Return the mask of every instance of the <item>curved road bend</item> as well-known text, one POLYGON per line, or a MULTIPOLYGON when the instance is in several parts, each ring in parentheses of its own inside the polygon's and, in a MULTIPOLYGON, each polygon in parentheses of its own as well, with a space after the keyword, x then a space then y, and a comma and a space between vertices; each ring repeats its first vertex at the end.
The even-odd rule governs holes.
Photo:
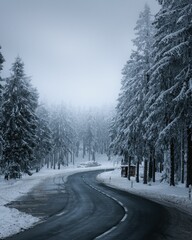
POLYGON ((128 193, 110 188, 100 183, 95 180, 98 171, 91 171, 93 172, 80 173, 73 175, 68 178, 68 182, 64 184, 63 177, 61 176, 50 178, 31 191, 28 195, 17 201, 12 203, 10 207, 15 207, 22 211, 30 213, 35 216, 42 216, 46 220, 30 229, 6 239, 19 240, 94 240, 103 239, 112 240, 147 240, 151 239, 155 240, 162 239, 191 239, 191 234, 190 230, 192 226, 191 218, 176 210, 168 208, 143 198, 138 197, 128 193))

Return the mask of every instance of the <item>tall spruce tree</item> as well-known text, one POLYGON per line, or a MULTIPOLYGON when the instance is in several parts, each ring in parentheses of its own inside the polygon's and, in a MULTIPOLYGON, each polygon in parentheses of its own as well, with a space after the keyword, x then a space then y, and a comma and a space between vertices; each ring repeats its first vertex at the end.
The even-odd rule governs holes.
MULTIPOLYGON (((139 167, 139 163, 143 157, 144 163, 144 184, 153 177, 153 181, 155 181, 155 167, 151 168, 155 165, 154 153, 154 139, 146 135, 146 127, 143 123, 148 114, 148 109, 144 107, 147 100, 148 102, 149 86, 149 77, 148 71, 153 63, 152 55, 151 55, 153 43, 154 28, 152 24, 153 18, 149 6, 146 4, 143 12, 141 12, 135 28, 136 33, 136 37, 133 42, 137 50, 133 52, 132 57, 135 62, 135 73, 134 78, 137 83, 136 88, 135 101, 136 113, 134 121, 132 125, 132 132, 133 152, 136 156, 137 164, 137 170, 139 167)), ((137 181, 139 175, 137 172, 137 181)))
POLYGON ((34 150, 36 143, 36 134, 37 120, 35 112, 37 105, 37 101, 38 97, 36 91, 31 85, 28 78, 25 76, 24 69, 24 65, 20 57, 17 57, 15 61, 12 66, 12 72, 11 76, 7 81, 4 89, 2 110, 3 114, 3 122, 2 126, 4 139, 3 158, 3 162, 6 176, 8 176, 11 178, 16 178, 21 176, 22 172, 30 174, 30 170, 32 166, 34 159, 34 150))
MULTIPOLYGON (((112 127, 117 129, 112 133, 113 140, 111 145, 112 145, 114 149, 114 153, 119 153, 125 155, 125 161, 130 161, 131 157, 136 156, 137 166, 139 170, 139 163, 144 156, 147 164, 147 153, 150 152, 145 150, 150 147, 149 145, 144 137, 144 128, 143 121, 146 116, 146 112, 144 106, 146 100, 146 96, 148 92, 148 77, 147 73, 152 64, 151 51, 152 51, 153 37, 152 17, 149 6, 145 5, 144 11, 140 13, 135 29, 136 33, 136 37, 133 41, 135 48, 130 57, 130 59, 125 66, 122 72, 123 75, 121 92, 119 96, 117 108, 116 119, 114 126, 112 127)), ((146 183, 148 179, 144 178, 144 183, 146 183)), ((138 171, 136 175, 139 175, 138 171)), ((137 176, 137 182, 139 179, 137 176)), ((147 170, 147 166, 145 169, 147 170)))
MULTIPOLYGON (((2 159, 2 154, 3 144, 2 129, 2 96, 3 90, 2 81, 3 81, 0 75, 0 162, 2 159)), ((0 74, 3 68, 3 64, 5 60, 4 59, 2 54, 1 53, 0 51, 0 74)), ((0 48, 1 50, 1 45, 0 48)))
POLYGON ((52 133, 49 126, 49 114, 47 110, 43 105, 39 105, 36 112, 38 118, 37 125, 36 133, 37 139, 36 138, 37 143, 35 149, 35 161, 36 171, 39 171, 42 166, 43 166, 45 162, 45 158, 49 156, 48 155, 50 152, 52 148, 52 133))
MULTIPOLYGON (((0 104, 2 104, 2 92, 3 88, 2 83, 3 80, 0 75, 0 104)), ((1 52, 0 53, 0 74, 3 68, 3 64, 4 62, 5 61, 3 56, 1 52)), ((1 51, 1 47, 0 45, 0 49, 1 51)))
POLYGON ((67 165, 69 164, 70 158, 73 162, 73 159, 74 155, 73 154, 75 151, 74 131, 71 125, 71 121, 69 121, 69 115, 68 117, 69 111, 68 113, 66 109, 63 105, 54 109, 54 110, 51 114, 50 124, 50 128, 52 132, 53 141, 53 150, 52 148, 53 154, 53 159, 52 164, 53 162, 53 168, 56 168, 56 164, 58 164, 58 168, 60 168, 60 164, 67 165))

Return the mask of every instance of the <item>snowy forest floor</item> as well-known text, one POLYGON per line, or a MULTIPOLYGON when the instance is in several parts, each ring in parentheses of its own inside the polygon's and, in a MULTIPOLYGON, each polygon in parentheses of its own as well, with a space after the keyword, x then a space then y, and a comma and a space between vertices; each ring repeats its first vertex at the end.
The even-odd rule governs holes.
MULTIPOLYGON (((32 226, 37 223, 40 219, 24 213, 20 212, 16 209, 6 207, 5 205, 14 200, 28 193, 31 189, 42 181, 49 177, 54 176, 57 174, 61 174, 65 176, 65 182, 68 176, 78 172, 89 171, 94 170, 115 168, 115 170, 113 171, 101 173, 98 177, 98 180, 102 182, 115 188, 117 188, 152 199, 153 200, 163 202, 164 204, 177 207, 190 214, 192 214, 192 201, 189 200, 189 196, 188 189, 185 188, 184 184, 177 185, 176 187, 171 187, 166 183, 160 183, 160 174, 157 174, 157 182, 146 185, 143 184, 141 179, 140 183, 136 183, 134 177, 129 181, 125 178, 121 178, 120 161, 115 157, 109 162, 106 155, 101 155, 96 158, 96 160, 101 166, 94 167, 90 167, 85 163, 89 160, 80 158, 75 160, 75 165, 71 165, 67 167, 61 167, 61 170, 55 169, 48 169, 45 167, 39 172, 32 175, 33 176, 24 175, 21 179, 4 180, 3 176, 0 177, 0 239, 4 238, 17 233, 32 226)), ((142 172, 142 166, 141 169, 142 172)))

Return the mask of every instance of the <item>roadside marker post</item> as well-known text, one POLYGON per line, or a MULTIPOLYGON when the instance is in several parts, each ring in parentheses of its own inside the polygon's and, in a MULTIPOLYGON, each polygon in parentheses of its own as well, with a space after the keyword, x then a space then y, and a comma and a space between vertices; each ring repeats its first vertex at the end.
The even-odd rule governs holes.
POLYGON ((189 200, 191 200, 191 195, 192 185, 189 185, 189 200))
POLYGON ((131 179, 131 188, 133 188, 133 181, 131 179))

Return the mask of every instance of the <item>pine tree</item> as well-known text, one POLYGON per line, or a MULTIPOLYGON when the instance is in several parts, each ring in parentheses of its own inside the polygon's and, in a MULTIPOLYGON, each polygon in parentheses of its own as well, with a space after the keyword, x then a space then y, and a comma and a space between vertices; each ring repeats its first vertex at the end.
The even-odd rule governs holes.
POLYGON ((37 121, 37 126, 36 133, 37 137, 35 151, 35 159, 36 171, 39 171, 42 166, 44 165, 44 161, 50 152, 52 148, 52 133, 49 126, 49 116, 48 112, 44 106, 43 105, 39 105, 36 112, 38 118, 37 121))
MULTIPOLYGON (((1 77, 0 75, 0 163, 2 159, 2 152, 3 144, 2 129, 2 99, 3 87, 1 83, 3 81, 1 77)), ((4 59, 2 54, 1 53, 0 51, 0 72, 1 72, 3 68, 3 64, 5 60, 4 59)), ((1 45, 0 48, 1 50, 1 45)), ((1 166, 1 162, 0 164, 1 166)))
POLYGON ((32 166, 34 158, 34 151, 36 140, 36 132, 37 120, 35 112, 37 105, 37 100, 38 96, 36 91, 31 85, 28 78, 25 76, 24 69, 24 65, 20 57, 17 57, 15 61, 12 66, 12 72, 11 76, 7 81, 4 89, 2 110, 3 114, 3 124, 2 124, 4 140, 3 157, 3 161, 5 172, 10 178, 15 178, 20 177, 22 172, 30 174, 30 170, 32 166))
MULTIPOLYGON (((5 61, 3 56, 0 51, 0 72, 1 72, 3 68, 3 64, 5 61)), ((0 78, 0 103, 2 103, 2 93, 3 87, 1 82, 3 81, 1 77, 0 78)), ((1 51, 1 47, 0 45, 0 49, 1 51)))
POLYGON ((109 109, 105 109, 105 111, 103 112, 97 112, 95 115, 95 151, 101 154, 109 154, 109 127, 110 117, 111 113, 110 113, 109 109))
POLYGON ((95 160, 95 151, 96 141, 95 136, 96 138, 95 127, 95 120, 92 115, 89 115, 88 118, 86 132, 85 131, 86 144, 88 152, 88 157, 89 161, 91 160, 95 160))
POLYGON ((109 157, 109 119, 111 115, 111 110, 108 108, 104 110, 105 109, 96 109, 82 110, 77 112, 73 115, 73 119, 75 119, 75 124, 76 122, 74 129, 76 129, 76 137, 77 135, 76 143, 78 143, 77 148, 78 149, 82 149, 83 154, 83 158, 86 158, 85 157, 88 152, 88 158, 94 160, 96 160, 96 154, 108 154, 109 157))
POLYGON ((146 4, 143 11, 140 15, 135 27, 136 33, 136 38, 133 42, 137 50, 132 54, 135 62, 135 73, 134 77, 137 84, 136 88, 137 90, 135 102, 136 110, 136 116, 133 125, 134 125, 133 132, 134 130, 132 139, 134 148, 135 148, 134 153, 138 162, 136 163, 138 167, 142 157, 145 163, 144 168, 145 173, 144 176, 144 183, 147 183, 148 178, 150 181, 152 177, 152 172, 153 172, 153 181, 154 179, 155 171, 152 170, 152 166, 154 166, 154 159, 151 153, 154 152, 154 139, 146 135, 146 127, 143 122, 147 118, 148 114, 148 110, 145 106, 145 104, 148 100, 148 95, 150 91, 149 88, 149 80, 150 76, 149 76, 148 72, 150 68, 153 63, 153 60, 151 54, 153 45, 153 41, 154 29, 152 24, 153 20, 150 10, 149 6, 146 4), (147 169, 149 171, 147 174, 147 169))
POLYGON ((53 168, 55 168, 57 163, 60 168, 60 164, 64 164, 68 166, 70 158, 71 156, 71 162, 75 161, 74 160, 75 146, 76 144, 74 138, 75 140, 75 133, 73 128, 71 125, 71 121, 69 115, 69 113, 64 106, 60 106, 53 111, 51 115, 50 124, 50 128, 52 132, 53 142, 53 168))
MULTIPOLYGON (((146 96, 148 92, 148 77, 147 73, 152 63, 151 52, 153 40, 153 36, 152 17, 148 5, 145 5, 144 11, 140 13, 140 15, 135 28, 136 33, 136 37, 133 41, 136 49, 133 51, 122 72, 123 76, 122 81, 122 86, 118 101, 115 124, 113 127, 116 127, 115 132, 113 129, 113 138, 112 145, 114 150, 114 153, 119 154, 128 155, 127 159, 133 159, 133 156, 136 156, 137 165, 139 169, 139 163, 143 157, 147 160, 147 143, 144 134, 145 127, 144 129, 143 121, 146 116, 146 112, 144 106, 146 100, 146 96)), ((137 172, 138 176, 139 174, 138 170, 137 172)), ((139 179, 137 176, 137 180, 139 179)))

